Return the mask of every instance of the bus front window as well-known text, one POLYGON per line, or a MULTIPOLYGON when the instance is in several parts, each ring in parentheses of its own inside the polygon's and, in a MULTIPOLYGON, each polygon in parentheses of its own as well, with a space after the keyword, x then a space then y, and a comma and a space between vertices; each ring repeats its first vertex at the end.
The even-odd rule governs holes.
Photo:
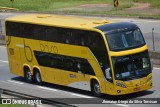
POLYGON ((106 34, 106 37, 111 51, 119 51, 127 49, 134 48, 144 45, 145 43, 141 32, 140 29, 133 29, 135 30, 119 31, 109 34, 106 34))
POLYGON ((147 55, 143 54, 140 55, 142 56, 137 55, 133 55, 122 57, 112 57, 113 64, 114 68, 115 79, 118 80, 126 81, 129 80, 133 80, 138 78, 142 78, 146 76, 151 73, 151 65, 149 59, 149 57, 147 55))

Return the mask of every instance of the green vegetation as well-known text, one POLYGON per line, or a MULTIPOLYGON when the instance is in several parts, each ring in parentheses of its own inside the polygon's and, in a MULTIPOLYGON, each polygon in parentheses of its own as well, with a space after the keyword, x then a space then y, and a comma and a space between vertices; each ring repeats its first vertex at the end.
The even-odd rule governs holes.
POLYGON ((98 3, 112 3, 111 0, 92 0, 92 2, 89 0, 14 0, 13 4, 12 6, 12 2, 9 0, 1 0, 0 2, 0 6, 10 7, 14 6, 12 7, 19 9, 23 11, 43 11, 50 10, 54 9, 67 7, 76 6, 84 4, 88 4, 93 3, 91 4, 98 3))
MULTIPOLYGON (((147 10, 146 14, 143 10, 128 11, 130 10, 126 11, 126 10, 136 5, 136 3, 148 3, 150 4, 148 8, 151 9, 160 9, 160 0, 119 0, 119 5, 116 9, 113 5, 113 0, 73 0, 14 0, 14 2, 12 2, 9 0, 0 0, 0 7, 9 7, 19 9, 19 11, 36 12, 48 12, 57 13, 80 14, 84 14, 103 15, 109 15, 132 16, 136 16, 155 17, 160 17, 160 11, 159 13, 155 13, 152 11, 147 10), (96 6, 92 4, 97 4, 96 6)), ((1 8, 0 10, 1 12, 1 8)))
POLYGON ((0 104, 0 107, 27 107, 24 105, 12 104, 13 105, 5 104, 4 105, 0 104))
POLYGON ((151 7, 154 8, 160 8, 160 0, 133 0, 133 2, 138 2, 151 3, 151 7))

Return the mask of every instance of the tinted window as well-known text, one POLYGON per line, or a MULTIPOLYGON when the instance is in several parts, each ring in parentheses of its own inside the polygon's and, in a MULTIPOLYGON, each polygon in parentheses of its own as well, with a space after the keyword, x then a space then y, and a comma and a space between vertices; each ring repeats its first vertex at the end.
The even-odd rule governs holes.
POLYGON ((134 29, 130 30, 128 32, 128 30, 120 32, 106 35, 107 40, 110 48, 110 50, 115 51, 120 51, 128 49, 135 48, 141 46, 145 44, 145 41, 144 40, 141 32, 140 29, 134 29))
POLYGON ((42 66, 54 68, 70 71, 75 72, 81 71, 82 73, 91 75, 95 75, 95 74, 91 66, 87 60, 86 59, 73 57, 61 55, 54 54, 42 52, 36 51, 34 51, 35 56, 37 61, 40 66, 42 66))
POLYGON ((95 75, 95 74, 92 68, 88 62, 87 60, 78 60, 77 58, 77 65, 78 71, 82 72, 82 73, 90 75, 95 75))
POLYGON ((47 30, 45 26, 34 25, 30 25, 33 26, 33 36, 34 34, 33 39, 42 40, 46 40, 46 34, 47 30))
MULTIPOLYGON (((104 74, 105 76, 105 69, 109 68, 110 67, 109 58, 107 51, 106 46, 101 34, 97 32, 89 31, 74 29, 65 28, 55 27, 46 26, 29 24, 24 24, 12 22, 6 22, 7 31, 7 35, 17 36, 21 36, 27 38, 35 39, 40 40, 45 40, 53 42, 63 43, 68 44, 81 46, 85 46, 89 48, 92 52, 100 64, 104 74)), ((57 58, 56 60, 58 60, 57 58)))
POLYGON ((63 57, 63 68, 62 69, 70 71, 77 72, 76 64, 75 63, 74 58, 69 57, 71 58, 67 57, 63 57))
POLYGON ((9 37, 10 35, 14 36, 18 36, 18 38, 21 34, 20 30, 21 31, 23 29, 19 23, 10 22, 6 22, 6 33, 9 37))

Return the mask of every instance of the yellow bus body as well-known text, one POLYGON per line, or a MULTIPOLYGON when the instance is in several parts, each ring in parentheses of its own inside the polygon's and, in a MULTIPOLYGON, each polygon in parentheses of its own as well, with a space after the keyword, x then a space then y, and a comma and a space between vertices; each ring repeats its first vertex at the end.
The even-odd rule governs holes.
MULTIPOLYGON (((91 91, 91 82, 92 80, 96 80, 99 84, 101 93, 113 95, 120 95, 125 94, 132 93, 149 89, 151 88, 152 81, 146 81, 152 77, 152 74, 140 79, 129 81, 123 82, 125 81, 115 80, 113 76, 113 83, 108 82, 104 77, 104 76, 98 63, 94 56, 91 52, 89 48, 83 46, 79 46, 59 43, 47 41, 36 40, 11 36, 6 35, 6 40, 7 46, 8 56, 10 71, 13 74, 24 77, 24 67, 28 67, 30 70, 32 75, 34 75, 34 69, 38 69, 39 70, 41 75, 42 81, 50 83, 52 83, 60 85, 67 86, 84 90, 91 91), (95 76, 86 74, 68 71, 59 69, 41 66, 39 66, 39 65, 34 55, 34 54, 33 50, 46 52, 47 53, 59 54, 60 55, 75 57, 87 59, 87 60, 93 69, 95 73, 95 76), (123 88, 115 85, 117 81, 127 86, 127 88, 123 88), (137 86, 134 85, 138 83, 138 89, 136 91, 137 86), (75 78, 71 78, 70 76, 75 76, 75 78), (116 92, 120 90, 120 93, 116 92)), ((97 26, 112 23, 112 21, 95 19, 86 18, 82 18, 70 16, 63 16, 43 14, 28 14, 26 15, 16 16, 11 18, 7 18, 5 21, 25 23, 46 26, 76 29, 91 31, 97 32, 101 35, 104 40, 108 52, 110 63, 111 63, 112 75, 114 75, 114 72, 111 59, 111 56, 117 56, 128 55, 136 53, 142 52, 148 49, 146 45, 143 46, 135 49, 126 50, 118 52, 114 52, 109 50, 109 47, 104 34, 103 32, 95 28, 97 26)))

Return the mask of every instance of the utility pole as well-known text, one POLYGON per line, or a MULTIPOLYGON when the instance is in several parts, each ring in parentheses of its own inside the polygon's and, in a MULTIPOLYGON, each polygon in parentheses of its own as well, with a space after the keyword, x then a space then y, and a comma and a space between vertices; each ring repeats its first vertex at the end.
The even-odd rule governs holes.
POLYGON ((13 4, 14 0, 10 0, 12 3, 12 7, 13 9, 13 4))
POLYGON ((153 51, 155 51, 155 47, 154 34, 154 28, 152 28, 152 37, 153 47, 153 51))

